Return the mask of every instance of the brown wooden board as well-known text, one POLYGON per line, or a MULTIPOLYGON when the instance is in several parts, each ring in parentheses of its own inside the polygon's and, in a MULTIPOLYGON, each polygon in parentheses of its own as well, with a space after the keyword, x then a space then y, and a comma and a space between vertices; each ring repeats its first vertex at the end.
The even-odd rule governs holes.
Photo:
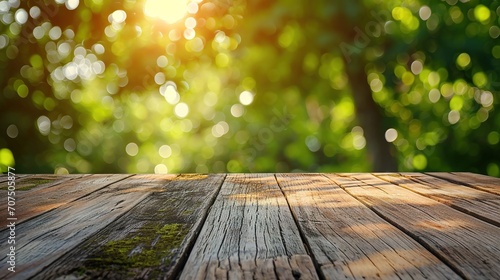
POLYGON ((15 177, 14 183, 10 183, 7 176, 3 176, 0 182, 0 191, 4 191, 8 189, 8 184, 14 184, 16 190, 20 191, 24 191, 29 190, 39 185, 44 185, 51 182, 55 180, 61 180, 68 176, 70 177, 75 175, 65 175, 65 176, 50 174, 16 174, 15 177))
MULTIPOLYGON (((8 175, 6 174, 0 174, 0 189, 6 188, 7 184, 6 182, 10 181, 8 175)), ((32 174, 19 174, 15 173, 15 181, 21 180, 22 178, 30 176, 35 176, 32 174)))
POLYGON ((232 174, 227 177, 217 198, 210 212, 179 279, 318 279, 312 260, 307 254, 287 203, 272 174, 232 174))
POLYGON ((497 178, 484 175, 464 172, 445 173, 433 172, 425 173, 432 176, 437 177, 444 179, 474 188, 485 191, 495 194, 500 195, 500 178, 497 178))
MULTIPOLYGON (((125 213, 140 202, 156 188, 160 188, 168 182, 171 176, 136 175, 124 181, 120 181, 107 186, 53 210, 45 213, 16 226, 16 257, 15 278, 20 279, 26 279, 36 275, 53 262, 63 255, 125 213)), ((6 269, 0 269, 0 279, 9 276, 10 272, 6 269)), ((2 249, 0 263, 6 264, 6 252, 2 249)), ((0 240, 6 240, 9 233, 5 230, 0 233, 0 240)))
POLYGON ((424 174, 407 174, 403 173, 400 175, 395 174, 389 175, 377 175, 379 178, 438 201, 480 219, 500 227, 500 196, 490 193, 468 187, 424 174))
MULTIPOLYGON (((124 174, 98 174, 88 176, 80 175, 76 175, 56 177, 33 176, 26 179, 24 184, 33 184, 33 182, 43 182, 49 178, 53 178, 47 182, 26 191, 16 191, 15 215, 18 224, 26 220, 61 206, 67 203, 78 199, 83 196, 87 195, 111 184, 131 176, 124 174)), ((0 220, 5 222, 7 215, 7 211, 0 211, 0 220)), ((7 209, 7 199, 0 201, 0 209, 7 209)))
POLYGON ((285 195, 298 222, 300 228, 325 279, 420 279, 426 278, 447 279, 462 279, 457 274, 418 243, 401 231, 387 222, 324 176, 320 174, 277 174, 277 180, 285 195))
POLYGON ((225 175, 182 175, 174 179, 167 185, 154 191, 155 192, 124 215, 90 238, 73 250, 56 261, 47 269, 37 275, 34 279, 51 279, 59 277, 65 277, 69 279, 94 279, 98 278, 115 279, 173 279, 186 260, 189 250, 192 246, 224 179, 225 175))
MULTIPOLYGON (((27 192, 37 188, 48 187, 70 180, 84 176, 89 176, 87 175, 65 175, 43 174, 38 174, 36 175, 29 175, 23 176, 15 180, 15 186, 14 184, 15 191, 23 192, 27 192)), ((8 189, 8 182, 0 183, 0 191, 4 191, 8 189)))
POLYGON ((345 190, 390 222, 411 236, 445 262, 457 273, 467 279, 500 279, 500 228, 463 213, 437 201, 415 193, 406 189, 382 180, 370 174, 342 174, 338 175, 328 174, 329 178, 338 184, 345 190))

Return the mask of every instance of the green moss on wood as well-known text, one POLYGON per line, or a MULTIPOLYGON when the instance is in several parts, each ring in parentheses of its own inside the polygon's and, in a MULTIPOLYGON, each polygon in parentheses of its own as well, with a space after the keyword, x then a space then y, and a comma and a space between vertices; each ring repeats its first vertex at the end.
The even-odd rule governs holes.
MULTIPOLYGON (((132 232, 122 239, 108 242, 99 251, 88 258, 85 263, 85 269, 89 271, 105 269, 109 271, 111 269, 118 273, 130 273, 135 269, 167 267, 171 262, 177 250, 187 234, 189 230, 186 225, 176 223, 163 225, 163 226, 151 222, 146 224, 137 231, 132 232)), ((157 269, 151 272, 159 273, 157 269)))

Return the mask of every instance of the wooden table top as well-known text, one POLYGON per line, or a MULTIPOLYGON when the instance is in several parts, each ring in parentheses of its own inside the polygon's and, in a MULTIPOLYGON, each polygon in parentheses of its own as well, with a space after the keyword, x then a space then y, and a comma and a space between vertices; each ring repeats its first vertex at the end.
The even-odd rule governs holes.
POLYGON ((500 179, 469 173, 344 173, 340 174, 210 174, 153 175, 135 174, 39 175, 16 175, 14 203, 8 201, 9 183, 7 175, 0 176, 0 190, 3 198, 0 202, 1 242, 0 279, 294 279, 500 279, 500 179), (15 251, 15 272, 8 271, 10 256, 15 251), (15 239, 14 249, 5 241, 15 239))

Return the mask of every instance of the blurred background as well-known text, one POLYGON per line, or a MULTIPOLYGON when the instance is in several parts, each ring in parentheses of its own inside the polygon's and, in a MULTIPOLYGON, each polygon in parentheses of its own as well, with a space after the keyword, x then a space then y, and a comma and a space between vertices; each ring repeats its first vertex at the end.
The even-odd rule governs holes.
POLYGON ((0 168, 4 173, 9 165, 19 173, 155 173, 204 172, 469 171, 500 177, 500 114, 498 109, 500 84, 500 0, 448 0, 444 1, 412 0, 339 0, 335 1, 263 0, 123 0, 0 0, 0 168))

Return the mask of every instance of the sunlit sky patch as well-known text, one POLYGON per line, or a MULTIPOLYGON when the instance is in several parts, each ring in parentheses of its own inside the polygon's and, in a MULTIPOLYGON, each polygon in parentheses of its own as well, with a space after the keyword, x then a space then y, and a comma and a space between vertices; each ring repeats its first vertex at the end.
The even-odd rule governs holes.
POLYGON ((186 0, 147 0, 144 7, 144 11, 147 16, 160 19, 170 24, 174 23, 178 21, 183 18, 188 11, 188 4, 186 0))

